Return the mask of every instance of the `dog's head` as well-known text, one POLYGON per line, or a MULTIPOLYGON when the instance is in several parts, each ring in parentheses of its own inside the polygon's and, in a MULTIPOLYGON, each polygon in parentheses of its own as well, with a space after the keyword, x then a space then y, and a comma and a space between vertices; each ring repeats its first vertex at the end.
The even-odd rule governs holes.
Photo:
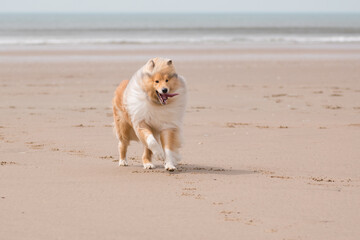
POLYGON ((163 105, 170 103, 172 98, 178 95, 176 91, 180 86, 176 72, 172 60, 168 59, 160 58, 154 58, 150 59, 144 67, 144 78, 143 87, 145 91, 148 95, 152 102, 157 103, 163 105))

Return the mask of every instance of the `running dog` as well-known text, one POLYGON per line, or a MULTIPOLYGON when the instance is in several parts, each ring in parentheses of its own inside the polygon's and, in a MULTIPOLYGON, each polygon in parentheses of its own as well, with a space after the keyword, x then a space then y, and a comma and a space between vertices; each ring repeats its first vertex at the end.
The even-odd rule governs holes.
POLYGON ((186 83, 183 77, 177 74, 172 60, 163 58, 152 58, 133 75, 131 79, 122 81, 117 88, 113 100, 113 112, 116 134, 119 141, 118 147, 119 151, 119 166, 127 166, 128 162, 126 156, 128 146, 131 140, 138 141, 139 139, 144 146, 144 151, 142 157, 143 165, 145 169, 153 169, 155 166, 152 161, 152 157, 164 161, 165 169, 169 171, 175 171, 177 162, 181 159, 179 152, 182 140, 182 123, 186 105, 187 94, 186 87, 186 83))

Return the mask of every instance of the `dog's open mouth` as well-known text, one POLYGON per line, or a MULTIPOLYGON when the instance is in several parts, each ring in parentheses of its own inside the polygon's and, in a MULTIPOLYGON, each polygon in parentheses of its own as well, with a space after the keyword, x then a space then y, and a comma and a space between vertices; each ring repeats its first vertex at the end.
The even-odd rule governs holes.
POLYGON ((157 90, 156 93, 160 103, 163 105, 164 105, 168 102, 165 101, 169 100, 167 99, 173 97, 180 94, 176 93, 172 93, 174 94, 168 93, 159 93, 157 90))

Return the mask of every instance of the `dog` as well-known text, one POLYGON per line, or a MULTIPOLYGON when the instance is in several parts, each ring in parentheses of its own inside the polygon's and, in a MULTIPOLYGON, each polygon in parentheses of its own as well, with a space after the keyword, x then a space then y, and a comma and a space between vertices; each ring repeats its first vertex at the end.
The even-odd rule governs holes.
POLYGON ((144 169, 153 169, 155 166, 152 161, 152 157, 164 161, 165 170, 171 171, 175 171, 177 162, 181 160, 179 152, 182 142, 182 124, 185 111, 187 95, 185 78, 177 74, 172 60, 158 57, 151 59, 133 75, 130 80, 123 80, 116 89, 113 101, 113 113, 116 136, 119 141, 118 145, 119 155, 119 166, 128 166, 126 154, 130 141, 140 141, 144 146, 144 151, 142 157, 143 165, 144 169))

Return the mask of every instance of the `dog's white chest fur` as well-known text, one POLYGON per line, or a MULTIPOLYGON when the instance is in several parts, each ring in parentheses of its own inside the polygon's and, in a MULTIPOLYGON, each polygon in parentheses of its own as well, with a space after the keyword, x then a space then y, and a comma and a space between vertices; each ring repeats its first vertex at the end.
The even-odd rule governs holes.
MULTIPOLYGON (((125 92, 124 101, 127 111, 129 115, 134 126, 137 126, 140 122, 144 121, 150 126, 156 130, 159 131, 170 128, 179 128, 181 127, 186 105, 186 87, 176 90, 179 95, 174 97, 174 101, 166 105, 155 104, 150 101, 147 95, 143 90, 141 86, 141 68, 131 79, 127 88, 125 92)), ((179 80, 184 82, 184 87, 185 85, 185 80, 179 75, 179 80)))

